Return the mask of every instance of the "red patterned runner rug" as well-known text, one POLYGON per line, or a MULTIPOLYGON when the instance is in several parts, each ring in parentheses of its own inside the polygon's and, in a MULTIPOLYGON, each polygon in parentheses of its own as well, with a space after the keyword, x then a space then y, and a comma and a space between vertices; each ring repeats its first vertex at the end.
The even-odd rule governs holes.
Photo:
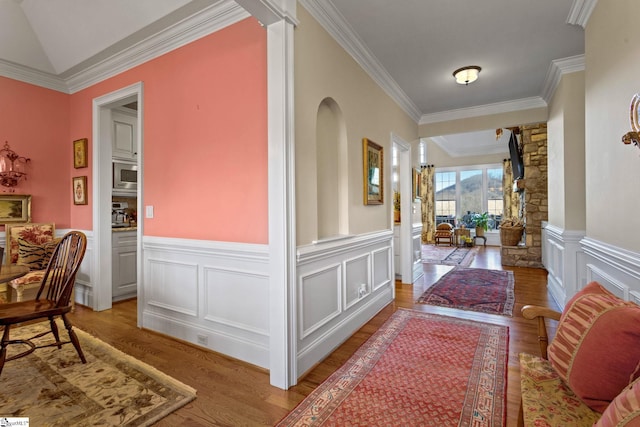
POLYGON ((436 283, 426 290, 416 303, 420 303, 487 313, 512 316, 515 301, 513 272, 509 271, 481 269, 477 268, 454 268, 439 279, 436 283))
POLYGON ((422 262, 446 265, 451 265, 465 267, 469 266, 478 251, 478 247, 438 246, 431 244, 422 246, 422 262))
POLYGON ((403 425, 438 426, 480 426, 495 427, 504 425, 506 412, 506 378, 508 355, 508 327, 403 309, 399 309, 348 361, 319 386, 280 422, 277 426, 398 426, 403 425))

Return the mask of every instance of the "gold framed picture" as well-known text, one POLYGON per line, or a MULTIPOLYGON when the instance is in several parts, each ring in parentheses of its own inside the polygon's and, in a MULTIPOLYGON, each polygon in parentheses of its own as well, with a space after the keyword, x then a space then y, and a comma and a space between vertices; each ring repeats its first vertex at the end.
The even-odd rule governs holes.
POLYGON ((73 141, 74 163, 74 168, 83 168, 88 166, 88 157, 87 148, 88 142, 87 138, 84 138, 73 141))
POLYGON ((81 176, 79 177, 72 177, 72 184, 74 205, 88 205, 87 196, 87 176, 81 176))
POLYGON ((10 223, 31 222, 31 195, 4 194, 0 194, 0 223, 10 223))
POLYGON ((414 168, 413 169, 413 188, 412 186, 414 198, 415 201, 419 201, 421 197, 421 173, 418 169, 414 168))
POLYGON ((379 205, 384 204, 384 186, 383 157, 383 147, 366 138, 363 138, 363 181, 364 205, 379 205))

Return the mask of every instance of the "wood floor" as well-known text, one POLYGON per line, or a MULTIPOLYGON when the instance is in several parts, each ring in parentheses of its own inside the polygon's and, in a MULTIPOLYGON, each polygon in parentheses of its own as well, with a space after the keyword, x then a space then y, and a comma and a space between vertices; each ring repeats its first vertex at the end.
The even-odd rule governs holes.
POLYGON ((79 306, 70 318, 75 325, 119 349, 155 367, 169 375, 195 388, 198 396, 196 400, 159 421, 158 426, 247 426, 275 424, 348 359, 397 308, 401 307, 506 325, 510 327, 508 386, 507 426, 515 426, 520 402, 519 387, 518 352, 539 353, 534 322, 521 318, 520 309, 524 304, 536 304, 556 308, 546 290, 546 271, 541 269, 501 267, 499 247, 481 247, 471 267, 513 270, 515 278, 516 304, 513 317, 486 314, 414 304, 423 291, 452 267, 424 264, 424 278, 414 285, 396 284, 396 299, 309 373, 294 387, 286 391, 270 386, 268 372, 254 366, 136 327, 136 300, 115 303, 110 311, 98 312, 79 306))

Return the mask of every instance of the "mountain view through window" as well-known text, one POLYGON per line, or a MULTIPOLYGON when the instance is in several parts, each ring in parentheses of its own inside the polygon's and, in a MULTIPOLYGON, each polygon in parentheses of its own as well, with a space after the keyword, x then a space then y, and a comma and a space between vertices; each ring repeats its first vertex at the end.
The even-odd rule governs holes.
POLYGON ((490 217, 489 228, 496 229, 501 219, 503 212, 503 190, 502 181, 503 171, 501 167, 495 166, 488 167, 476 167, 447 171, 436 171, 435 176, 435 203, 436 223, 447 222, 456 225, 463 223, 468 226, 473 226, 469 222, 471 216, 475 213, 488 212, 490 217))

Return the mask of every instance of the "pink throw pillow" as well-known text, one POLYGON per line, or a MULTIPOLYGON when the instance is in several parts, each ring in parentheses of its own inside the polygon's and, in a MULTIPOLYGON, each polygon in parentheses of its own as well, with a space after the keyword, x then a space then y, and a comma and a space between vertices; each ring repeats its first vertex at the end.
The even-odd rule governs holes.
POLYGON ((596 282, 592 282, 574 296, 567 305, 561 317, 555 337, 549 347, 548 352, 549 360, 557 372, 576 394, 592 409, 602 413, 620 392, 640 375, 640 306, 628 301, 620 299, 596 282))
POLYGON ((611 403, 604 412, 599 421, 594 424, 594 427, 640 427, 640 381, 636 380, 632 385, 624 389, 611 403))

